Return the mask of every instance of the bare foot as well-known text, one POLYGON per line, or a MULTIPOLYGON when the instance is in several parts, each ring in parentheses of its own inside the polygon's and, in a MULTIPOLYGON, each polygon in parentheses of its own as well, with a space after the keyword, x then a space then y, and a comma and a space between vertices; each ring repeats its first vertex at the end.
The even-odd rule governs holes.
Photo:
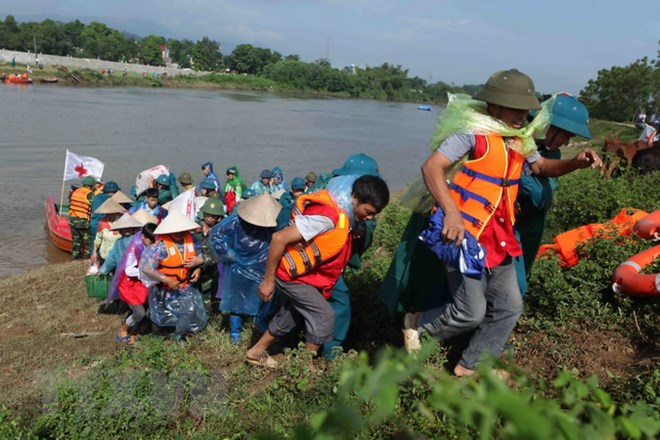
POLYGON ((459 364, 458 363, 454 369, 454 375, 457 377, 471 376, 477 373, 473 370, 467 368, 459 364))
POLYGON ((255 349, 255 347, 251 347, 246 353, 246 358, 249 360, 254 360, 258 361, 264 354, 265 352, 261 350, 255 349))

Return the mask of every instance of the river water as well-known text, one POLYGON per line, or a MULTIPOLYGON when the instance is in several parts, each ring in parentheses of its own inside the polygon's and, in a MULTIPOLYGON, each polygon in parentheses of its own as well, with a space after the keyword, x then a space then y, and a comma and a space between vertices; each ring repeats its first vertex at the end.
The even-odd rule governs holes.
POLYGON ((59 202, 66 148, 77 154, 96 157, 105 163, 104 180, 116 180, 126 194, 140 171, 162 163, 178 175, 187 170, 198 183, 200 165, 210 159, 223 182, 225 168, 238 164, 245 181, 250 184, 262 169, 280 165, 288 181, 310 171, 327 172, 340 166, 348 155, 361 152, 371 155, 379 162, 381 173, 393 190, 401 189, 419 174, 419 167, 428 154, 427 146, 438 116, 436 109, 430 112, 418 111, 415 105, 362 100, 308 99, 277 96, 264 93, 171 89, 115 88, 94 89, 36 85, 28 86, 0 85, 0 277, 6 277, 37 266, 69 260, 70 256, 51 245, 45 226, 44 201, 51 193, 59 202))

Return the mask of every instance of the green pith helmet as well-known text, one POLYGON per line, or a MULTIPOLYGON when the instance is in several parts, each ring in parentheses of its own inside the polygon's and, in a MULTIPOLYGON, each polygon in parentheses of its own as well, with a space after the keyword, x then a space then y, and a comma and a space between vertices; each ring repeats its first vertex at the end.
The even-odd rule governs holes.
POLYGON ((591 139, 592 136, 588 128, 589 116, 587 108, 579 101, 575 97, 568 95, 556 95, 554 104, 550 110, 551 116, 550 124, 573 134, 578 135, 586 139, 591 139))
POLYGON ((81 185, 86 186, 93 186, 97 184, 97 180, 94 178, 90 176, 87 176, 83 178, 81 182, 81 185))
POLYGON ((226 215, 225 211, 221 202, 216 198, 210 198, 205 201, 204 205, 200 208, 200 212, 211 215, 222 216, 226 215))
POLYGON ((183 185, 192 185, 193 182, 192 177, 190 173, 184 172, 178 177, 178 181, 183 185))
POLYGON ((490 76, 483 88, 473 96, 473 98, 484 102, 514 109, 525 110, 539 110, 541 106, 536 96, 535 88, 531 78, 516 69, 511 69, 504 71, 499 71, 490 76))

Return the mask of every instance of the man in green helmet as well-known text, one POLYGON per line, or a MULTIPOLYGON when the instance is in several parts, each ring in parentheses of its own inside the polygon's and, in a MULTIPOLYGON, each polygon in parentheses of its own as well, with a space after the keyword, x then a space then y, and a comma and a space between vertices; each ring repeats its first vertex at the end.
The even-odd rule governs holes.
MULTIPOLYGON (((517 198, 519 209, 516 215, 516 229, 523 253, 522 257, 517 257, 515 262, 521 294, 524 296, 527 290, 526 278, 530 271, 540 247, 546 224, 547 213, 552 205, 554 194, 558 186, 558 179, 554 177, 545 177, 534 174, 530 167, 523 171, 517 198)), ((542 105, 549 108, 550 125, 543 139, 537 139, 536 144, 541 157, 556 159, 561 159, 560 147, 568 144, 573 137, 579 136, 586 140, 591 139, 591 134, 588 127, 589 115, 587 108, 573 96, 564 93, 554 96, 542 105)))
POLYGON ((434 151, 422 166, 424 182, 434 200, 442 222, 437 233, 446 243, 454 243, 458 247, 471 240, 477 240, 484 265, 478 274, 467 275, 469 268, 447 259, 447 280, 452 301, 439 307, 415 313, 407 313, 404 317, 404 343, 409 352, 419 349, 419 333, 427 333, 440 339, 447 339, 474 331, 454 370, 456 376, 472 375, 484 355, 499 356, 522 311, 522 301, 512 260, 523 254, 514 234, 514 207, 523 166, 529 166, 535 174, 550 177, 560 176, 579 168, 601 166, 600 158, 591 150, 581 151, 574 159, 562 160, 544 158, 538 153, 532 138, 534 124, 528 129, 526 122, 529 111, 541 109, 532 79, 515 69, 494 73, 472 100, 453 96, 438 124, 434 139, 434 151), (447 171, 460 160, 462 165, 448 184, 447 171), (461 116, 462 124, 456 125, 457 115, 461 116))
POLYGON ((76 189, 70 194, 68 220, 71 231, 73 245, 72 248, 72 259, 89 259, 92 248, 92 242, 93 238, 91 233, 90 222, 92 213, 91 206, 95 195, 93 188, 97 184, 97 180, 91 176, 87 176, 82 179, 80 187, 76 189))

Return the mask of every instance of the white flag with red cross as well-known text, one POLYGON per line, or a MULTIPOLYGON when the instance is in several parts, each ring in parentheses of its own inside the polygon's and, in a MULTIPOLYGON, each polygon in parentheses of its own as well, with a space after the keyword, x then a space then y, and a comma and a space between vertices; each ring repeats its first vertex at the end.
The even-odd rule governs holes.
POLYGON ((104 168, 104 163, 94 157, 83 156, 75 154, 67 150, 63 180, 65 181, 75 179, 82 179, 88 175, 97 179, 101 179, 104 168))

